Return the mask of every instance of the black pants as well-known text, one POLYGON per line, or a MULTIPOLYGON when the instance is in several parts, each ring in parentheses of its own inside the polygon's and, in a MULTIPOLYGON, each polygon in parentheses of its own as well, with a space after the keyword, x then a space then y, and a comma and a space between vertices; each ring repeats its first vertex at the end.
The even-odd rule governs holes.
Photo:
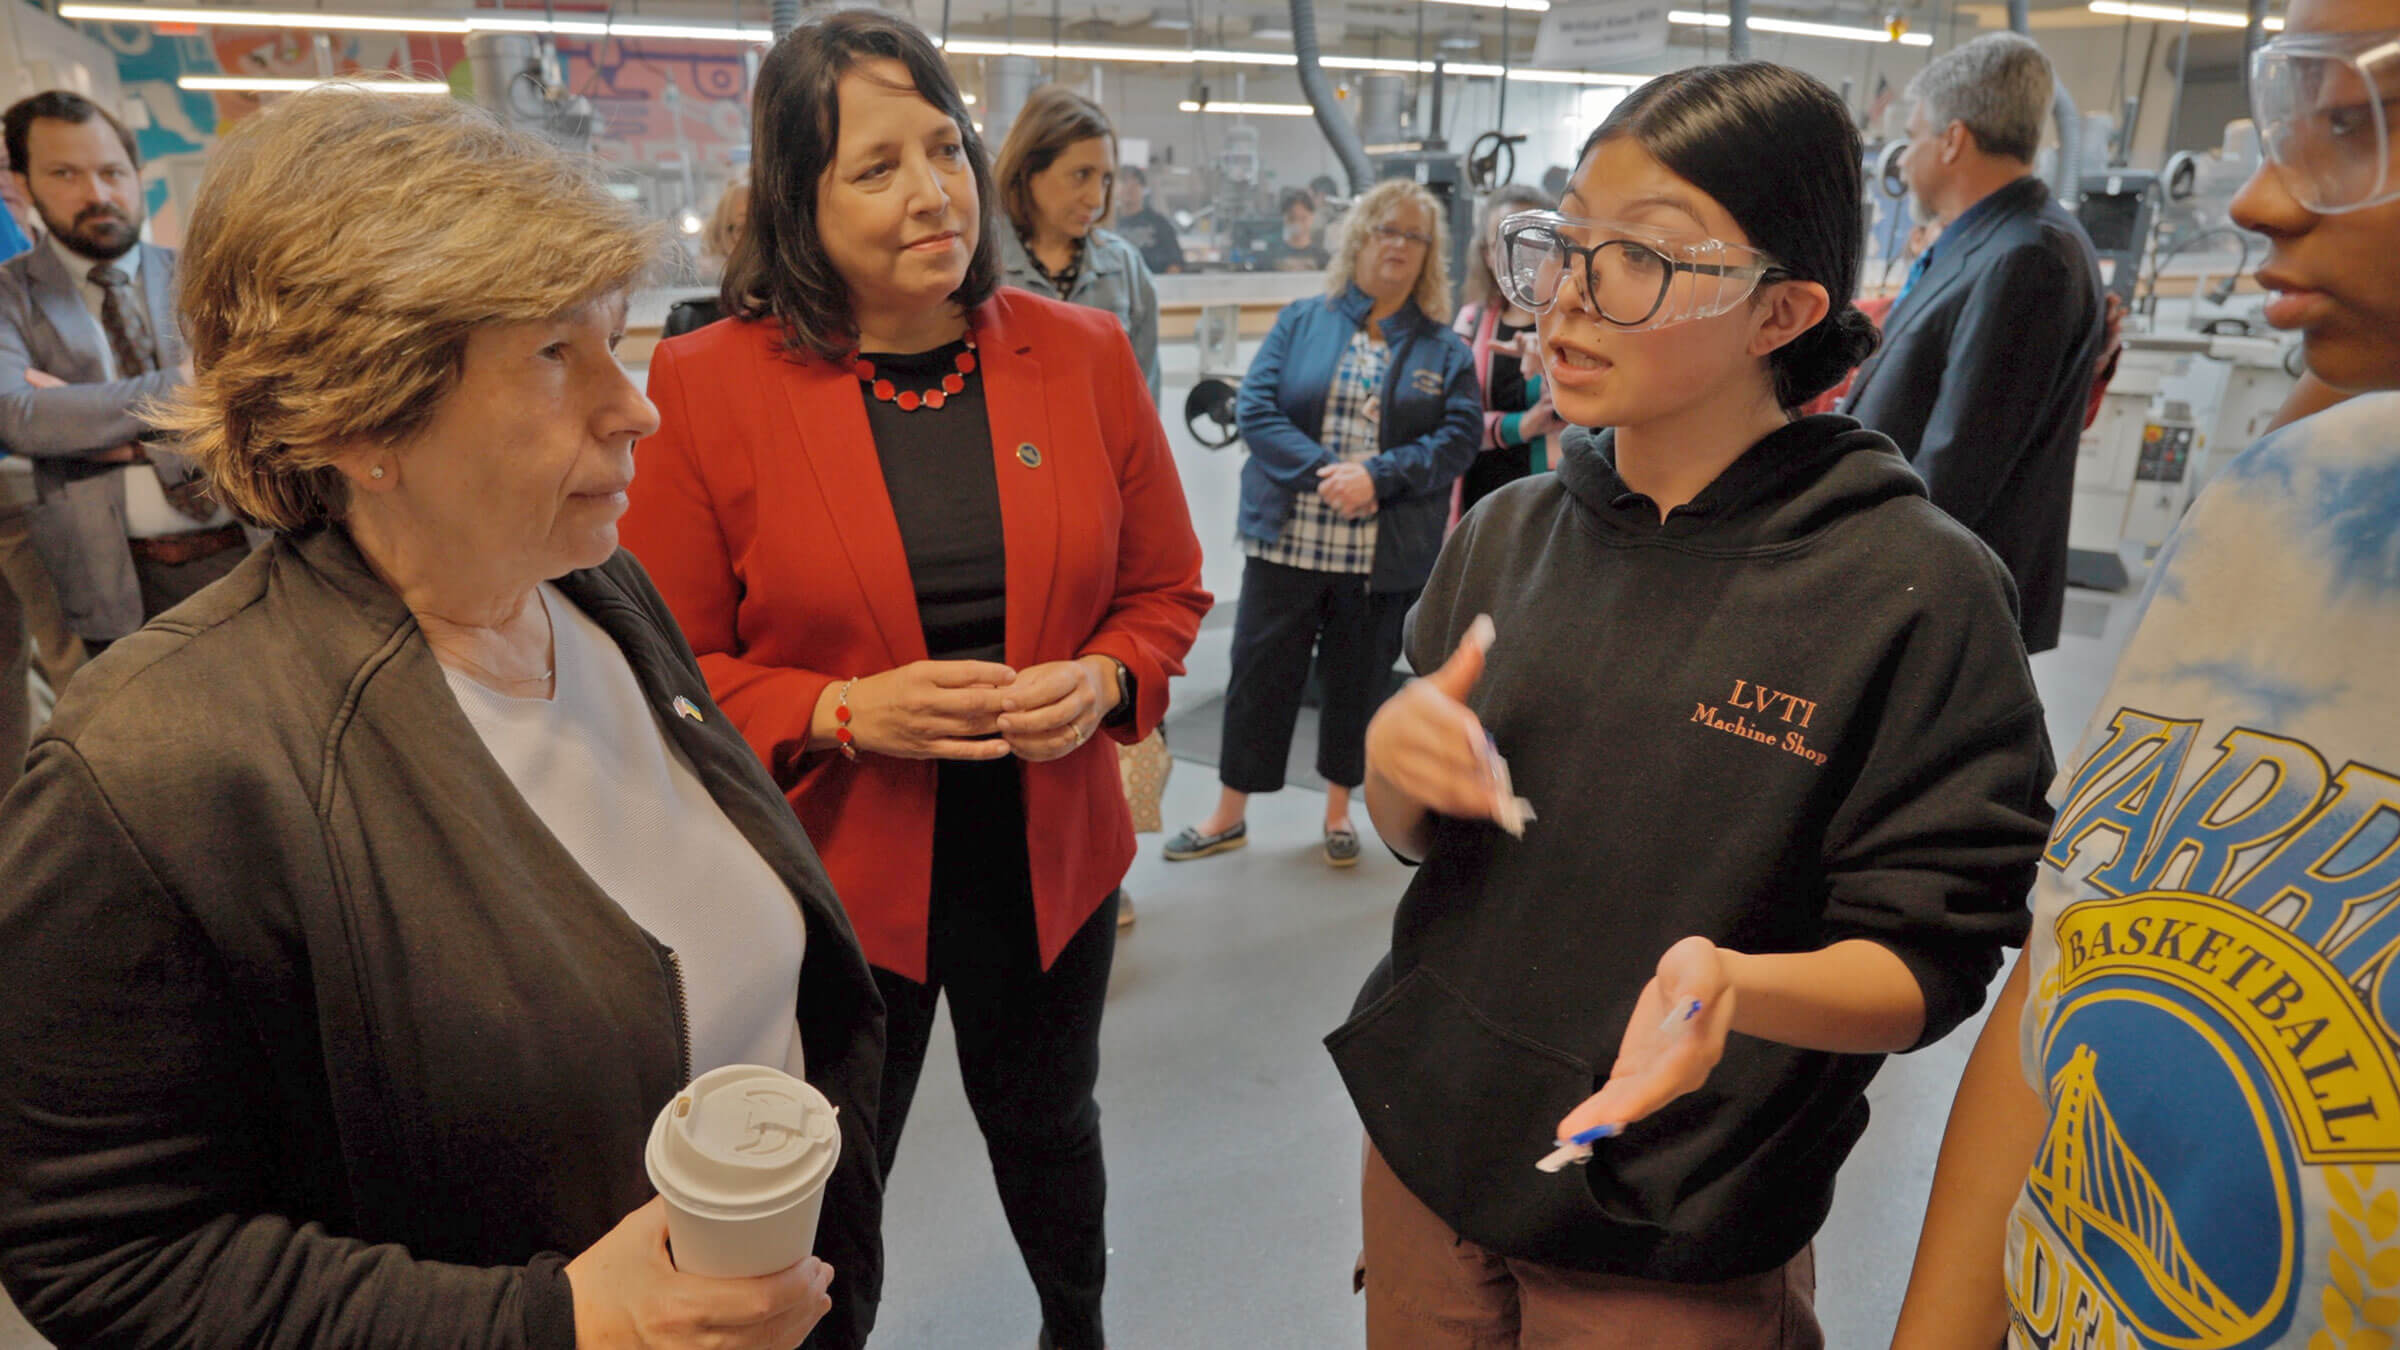
POLYGON ((1113 959, 1117 902, 1113 896, 1082 926, 1047 973, 1040 969, 1018 765, 1006 760, 991 764, 944 764, 940 770, 932 879, 928 982, 921 984, 879 968, 873 972, 887 1007, 888 1033, 879 1124, 879 1154, 888 1179, 925 1059, 939 998, 947 991, 965 1094, 985 1140, 1002 1205, 1039 1298, 1045 1328, 1057 1350, 1102 1350, 1106 1246, 1103 1221, 1106 1183, 1096 1098, 1101 1017, 1113 959))
POLYGON ((1405 615, 1419 592, 1372 592, 1367 576, 1300 569, 1252 558, 1246 560, 1237 610, 1220 757, 1220 779, 1224 787, 1247 794, 1282 789, 1290 747, 1314 649, 1324 685, 1316 771, 1331 784, 1356 789, 1364 780, 1364 738, 1367 722, 1386 691, 1401 648, 1405 615))

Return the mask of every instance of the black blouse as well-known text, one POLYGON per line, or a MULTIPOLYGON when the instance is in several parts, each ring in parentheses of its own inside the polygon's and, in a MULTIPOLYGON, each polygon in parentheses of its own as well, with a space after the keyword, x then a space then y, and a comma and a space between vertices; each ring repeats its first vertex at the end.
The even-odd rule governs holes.
MULTIPOLYGON (((1486 406, 1489 411, 1505 413, 1527 411, 1532 405, 1521 362, 1503 352, 1493 352, 1486 390, 1486 406)), ((1500 343, 1533 331, 1533 325, 1515 325, 1502 321, 1495 326, 1494 341, 1500 343)))
MULTIPOLYGON (((865 390, 868 420, 908 562, 930 659, 1004 662, 1006 629, 1006 554, 1000 500, 981 371, 965 377, 964 388, 937 408, 921 406, 910 412, 865 390)), ((899 392, 937 389, 965 347, 963 340, 921 354, 869 354, 877 373, 899 392)))

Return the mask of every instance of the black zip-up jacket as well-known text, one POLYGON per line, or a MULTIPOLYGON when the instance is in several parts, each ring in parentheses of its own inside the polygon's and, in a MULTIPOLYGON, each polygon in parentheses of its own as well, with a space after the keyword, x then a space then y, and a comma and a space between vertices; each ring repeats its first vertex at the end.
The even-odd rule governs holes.
POLYGON ((1570 436, 1560 472, 1511 484, 1472 511, 1449 542, 1409 626, 1408 655, 1420 672, 1442 664, 1478 612, 1498 625, 1486 675, 1470 699, 1540 816, 1519 841, 1484 823, 1435 818, 1432 847, 1396 913, 1392 951, 1367 982, 1352 1020, 1327 1040, 1372 1139, 1400 1179, 1461 1235, 1503 1255, 1574 1269, 1684 1282, 1719 1281, 1778 1267, 1808 1243, 1828 1210, 1837 1168, 1866 1124, 1865 1090, 1881 1058, 1808 1052, 1735 1035, 1709 1084, 1600 1147, 1590 1167, 1538 1173, 1559 1118, 1602 1084, 1639 994, 1666 948, 1692 934, 1747 953, 1809 952, 1854 937, 1885 944, 1916 974, 1927 1008, 1924 1042, 1943 1035, 1978 1007, 2004 945, 2024 939, 2025 899, 2047 831, 2051 756, 2004 569, 1971 533, 1938 510, 1887 439, 1829 415, 1774 432, 1666 521, 1613 470, 1609 436, 1570 436))
MULTIPOLYGON (((479 1347, 572 1350, 575 1324, 564 1264, 651 1196, 642 1153, 652 1119, 687 1079, 689 1057, 676 961, 589 878, 525 803, 464 717, 413 617, 337 529, 272 543, 219 585, 117 644, 78 676, 0 817, 0 1279, 33 1325, 60 1346, 479 1347)), ((717 708, 669 612, 629 554, 557 584, 621 646, 658 719, 716 802, 789 887, 808 930, 797 1012, 809 1079, 841 1109, 843 1157, 830 1184, 816 1252, 835 1267, 834 1306, 808 1344, 857 1347, 871 1326, 881 1281, 880 1186, 873 1135, 883 1042, 882 1008, 867 967, 805 834, 739 733, 717 708)))

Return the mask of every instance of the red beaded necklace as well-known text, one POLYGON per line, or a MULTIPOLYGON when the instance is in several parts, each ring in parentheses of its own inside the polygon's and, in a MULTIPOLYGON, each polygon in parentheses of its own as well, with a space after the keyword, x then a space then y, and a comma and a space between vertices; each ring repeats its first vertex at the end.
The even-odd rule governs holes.
POLYGON ((921 391, 897 390, 893 382, 880 376, 871 360, 861 356, 854 359, 854 373, 876 399, 894 403, 903 411, 913 412, 920 407, 940 409, 948 398, 964 391, 966 378, 977 370, 976 343, 971 335, 965 339, 965 349, 954 358, 955 372, 944 376, 938 387, 921 391))

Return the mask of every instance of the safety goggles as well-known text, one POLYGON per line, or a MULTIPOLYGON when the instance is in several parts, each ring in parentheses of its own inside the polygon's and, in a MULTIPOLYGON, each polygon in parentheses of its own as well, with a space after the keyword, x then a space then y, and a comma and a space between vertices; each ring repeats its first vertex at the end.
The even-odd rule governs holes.
POLYGON ((1510 302, 1538 314, 1550 309, 1570 275, 1580 282, 1588 306, 1606 323, 1627 330, 1648 330, 1723 314, 1748 300, 1761 284, 1782 269, 1759 250, 1712 239, 1678 239, 1638 225, 1577 219, 1548 211, 1511 214, 1500 225, 1497 276, 1510 302))
POLYGON ((2265 154, 2295 201, 2319 214, 2347 212, 2400 199, 2400 140, 2395 140, 2393 122, 2400 109, 2400 30, 2371 33, 2291 33, 2266 42, 2252 56, 2251 106, 2265 154))

